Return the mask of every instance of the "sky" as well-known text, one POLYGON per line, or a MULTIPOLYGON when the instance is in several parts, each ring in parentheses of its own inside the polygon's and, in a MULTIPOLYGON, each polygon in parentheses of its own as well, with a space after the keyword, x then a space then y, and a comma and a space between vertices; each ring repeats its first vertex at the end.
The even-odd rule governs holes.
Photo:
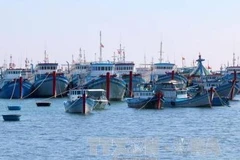
POLYGON ((117 55, 117 50, 121 44, 125 51, 126 61, 134 61, 137 66, 144 63, 144 55, 147 63, 155 62, 159 62, 160 54, 160 42, 162 42, 163 58, 163 62, 168 62, 175 63, 178 67, 182 67, 182 57, 186 58, 183 65, 192 66, 200 53, 205 60, 204 65, 211 66, 213 70, 218 70, 222 66, 232 65, 233 53, 235 53, 237 65, 240 54, 240 12, 239 8, 240 4, 240 0, 130 0, 0 0, 0 47, 1 63, 10 62, 10 56, 12 55, 13 62, 20 67, 24 67, 24 61, 27 57, 34 64, 44 61, 44 51, 46 49, 50 62, 57 62, 60 64, 66 64, 66 62, 72 62, 72 58, 78 59, 80 47, 85 54, 87 61, 94 61, 99 58, 99 50, 100 42, 99 33, 102 32, 102 44, 105 46, 102 49, 102 56, 103 60, 113 60, 114 51, 117 55))

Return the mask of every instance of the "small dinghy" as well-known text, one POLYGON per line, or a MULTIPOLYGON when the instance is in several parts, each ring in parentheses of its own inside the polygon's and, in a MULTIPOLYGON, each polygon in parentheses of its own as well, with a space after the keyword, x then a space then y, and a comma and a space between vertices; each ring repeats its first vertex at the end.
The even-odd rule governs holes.
POLYGON ((8 108, 8 110, 21 110, 21 106, 19 105, 9 105, 8 108))
POLYGON ((51 102, 36 102, 36 105, 39 107, 47 107, 51 105, 51 102))
POLYGON ((19 121, 20 120, 20 116, 22 115, 16 114, 9 114, 7 115, 2 115, 5 122, 6 121, 19 121))

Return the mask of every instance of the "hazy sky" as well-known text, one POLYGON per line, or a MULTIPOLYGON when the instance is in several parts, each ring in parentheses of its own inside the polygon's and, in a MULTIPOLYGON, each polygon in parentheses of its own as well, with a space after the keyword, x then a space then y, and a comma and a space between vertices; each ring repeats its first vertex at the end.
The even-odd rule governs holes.
POLYGON ((28 0, 0 0, 0 44, 1 64, 5 59, 9 64, 9 58, 12 54, 14 62, 19 66, 23 65, 24 60, 27 56, 35 64, 40 61, 42 62, 44 57, 44 50, 46 49, 51 62, 58 62, 61 64, 72 61, 72 54, 76 60, 78 58, 80 46, 85 52, 87 61, 95 61, 95 52, 99 58, 99 32, 102 31, 103 57, 104 60, 112 60, 113 52, 117 52, 120 42, 125 49, 126 57, 126 61, 133 61, 137 64, 144 62, 144 53, 149 64, 154 58, 154 62, 158 62, 159 56, 160 41, 163 41, 163 57, 164 61, 175 62, 178 66, 182 66, 182 57, 185 57, 186 65, 191 65, 193 61, 197 59, 199 52, 206 60, 204 64, 208 64, 215 69, 219 69, 221 65, 232 64, 232 56, 234 51, 237 61, 240 54, 240 0, 130 0, 28 0))

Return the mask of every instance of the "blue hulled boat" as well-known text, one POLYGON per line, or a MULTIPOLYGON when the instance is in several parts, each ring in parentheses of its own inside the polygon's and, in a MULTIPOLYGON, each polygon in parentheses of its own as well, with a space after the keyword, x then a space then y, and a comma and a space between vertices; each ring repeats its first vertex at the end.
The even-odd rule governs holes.
POLYGON ((75 88, 80 85, 83 85, 85 83, 86 77, 89 73, 90 64, 85 62, 81 63, 81 62, 77 63, 74 63, 71 65, 70 76, 69 88, 75 88))
POLYGON ((30 96, 33 88, 32 84, 29 79, 30 71, 31 70, 19 68, 9 68, 4 71, 3 76, 0 83, 0 98, 13 99, 26 98, 30 96))
POLYGON ((117 76, 114 72, 114 63, 107 61, 109 62, 92 62, 90 65, 91 69, 90 74, 87 81, 83 86, 84 88, 89 89, 103 89, 107 91, 107 74, 108 72, 110 76, 109 81, 109 100, 118 101, 119 101, 123 100, 126 89, 126 84, 124 80, 118 77, 117 76))
POLYGON ((214 97, 221 97, 228 98, 231 100, 232 100, 239 90, 239 87, 236 80, 236 75, 235 78, 232 80, 227 80, 222 76, 218 75, 214 75, 209 72, 203 65, 202 62, 205 60, 201 58, 201 56, 200 54, 198 60, 197 58, 198 65, 192 72, 190 75, 191 79, 192 80, 190 80, 193 86, 198 85, 204 86, 205 89, 209 90, 212 88, 213 88, 215 92, 214 97))
POLYGON ((207 90, 204 90, 204 89, 198 92, 193 96, 190 96, 189 97, 187 88, 185 88, 181 82, 179 85, 179 82, 174 80, 171 80, 171 81, 160 84, 159 89, 163 96, 162 107, 205 107, 211 107, 211 98, 207 90))
POLYGON ((67 91, 67 89, 69 82, 68 78, 65 75, 59 68, 58 70, 58 63, 50 63, 49 64, 48 59, 45 55, 45 58, 44 63, 38 63, 35 68, 34 75, 33 90, 34 94, 33 92, 34 97, 56 97, 65 96, 67 91))
MULTIPOLYGON (((115 63, 115 72, 118 76, 124 80, 127 86, 127 93, 126 91, 125 96, 130 96, 131 92, 129 92, 139 84, 145 83, 145 80, 140 73, 135 73, 135 66, 134 62, 128 61, 130 62, 125 61, 125 58, 122 59, 122 60, 115 63)), ((121 59, 121 50, 122 50, 120 46, 119 53, 121 59)), ((123 57, 125 57, 125 51, 124 53, 123 51, 124 55, 123 57)))
POLYGON ((79 59, 76 61, 73 60, 73 61, 70 68, 69 73, 69 87, 70 89, 75 88, 80 85, 80 86, 84 84, 86 82, 86 78, 88 75, 90 71, 90 63, 88 62, 86 62, 85 55, 84 53, 84 57, 82 60, 82 56, 83 58, 81 51, 81 47, 80 50, 79 59))
POLYGON ((133 97, 131 98, 126 98, 125 100, 127 103, 129 108, 144 109, 160 109, 161 107, 161 99, 160 95, 156 94, 154 94, 154 89, 152 84, 148 83, 144 83, 142 84, 138 84, 137 88, 134 88, 133 93, 133 97))

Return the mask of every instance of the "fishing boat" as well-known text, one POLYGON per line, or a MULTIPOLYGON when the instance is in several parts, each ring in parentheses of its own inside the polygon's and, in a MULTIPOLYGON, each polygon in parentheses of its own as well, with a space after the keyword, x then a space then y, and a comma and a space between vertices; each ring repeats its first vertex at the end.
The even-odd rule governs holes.
POLYGON ((126 89, 126 84, 124 80, 116 76, 118 75, 114 74, 114 63, 110 62, 94 62, 96 63, 91 63, 91 70, 89 80, 82 86, 86 89, 102 89, 106 90, 109 94, 108 93, 107 98, 111 101, 119 101, 123 100, 126 89))
MULTIPOLYGON (((115 60, 115 58, 114 57, 115 68, 115 74, 116 74, 126 82, 127 88, 129 92, 127 92, 126 91, 125 96, 132 96, 128 94, 132 93, 131 92, 132 88, 135 88, 138 84, 145 83, 145 80, 140 73, 136 73, 135 68, 135 63, 132 61, 126 61, 125 58, 125 53, 124 48, 123 50, 120 43, 120 48, 116 51, 118 51, 117 57, 118 61, 115 60)), ((116 57, 115 55, 113 56, 116 57)))
POLYGON ((70 89, 68 95, 68 100, 66 101, 64 101, 65 112, 72 113, 79 113, 86 114, 92 111, 95 105, 96 105, 95 100, 87 96, 86 90, 80 89, 70 89))
POLYGON ((156 81, 158 80, 160 76, 165 75, 167 74, 165 73, 172 73, 172 71, 176 72, 177 70, 177 68, 175 64, 173 63, 167 62, 163 62, 162 53, 163 53, 162 50, 162 41, 160 44, 160 55, 159 62, 153 64, 152 66, 152 70, 151 81, 156 81))
POLYGON ((120 49, 118 49, 118 61, 116 61, 116 63, 114 58, 115 68, 115 74, 122 79, 123 79, 126 84, 126 88, 127 90, 125 93, 125 97, 131 97, 132 89, 133 88, 134 88, 139 84, 144 83, 145 81, 141 74, 135 72, 135 63, 132 61, 126 61, 125 58, 125 52, 121 47, 121 43, 120 45, 120 49))
POLYGON ((209 94, 207 90, 204 90, 204 89, 200 91, 193 96, 189 96, 188 94, 188 90, 185 88, 178 88, 176 84, 178 83, 172 79, 171 81, 162 83, 161 86, 160 90, 163 95, 162 102, 162 107, 204 107, 211 107, 211 99, 209 94))
POLYGON ((83 84, 83 87, 86 89, 102 89, 106 90, 107 94, 107 99, 111 101, 119 101, 123 100, 125 94, 126 88, 126 84, 124 80, 120 77, 118 77, 115 73, 115 66, 114 62, 107 61, 103 61, 102 58, 102 48, 104 47, 101 42, 101 31, 100 33, 100 57, 98 63, 97 61, 93 62, 90 63, 90 71, 89 76, 85 77, 87 78, 86 80, 87 82, 83 84))
POLYGON ((147 64, 146 61, 146 57, 144 54, 144 62, 143 64, 139 64, 138 68, 137 66, 136 69, 136 73, 141 75, 141 77, 146 81, 144 82, 149 82, 151 79, 150 80, 152 72, 153 61, 151 64, 147 64))
POLYGON ((215 95, 214 93, 214 97, 226 97, 230 99, 228 100, 232 100, 238 92, 239 90, 239 86, 237 82, 237 80, 236 71, 235 73, 232 80, 225 80, 224 77, 218 75, 214 75, 209 72, 203 65, 202 63, 204 60, 199 53, 199 57, 197 60, 198 64, 196 68, 194 69, 190 75, 191 87, 198 87, 199 85, 204 87, 206 90, 210 90, 213 87, 216 93, 215 95))
POLYGON ((145 85, 138 90, 134 89, 134 98, 132 98, 126 99, 126 103, 127 101, 129 107, 134 108, 139 108, 154 109, 165 108, 172 107, 170 108, 183 107, 211 107, 211 102, 209 94, 206 90, 199 92, 193 96, 192 97, 188 96, 187 89, 183 88, 178 88, 177 81, 173 80, 170 81, 159 84, 157 84, 158 88, 156 91, 156 84, 152 84, 150 83, 146 85, 145 85))
POLYGON ((155 94, 153 85, 150 83, 141 83, 143 84, 138 84, 137 88, 134 88, 133 91, 133 97, 129 98, 126 98, 125 100, 127 103, 129 108, 146 109, 160 109, 161 107, 161 98, 162 98, 160 94, 155 94))
POLYGON ((38 63, 35 68, 33 87, 33 95, 35 98, 44 97, 58 97, 65 96, 67 93, 67 89, 69 82, 67 78, 63 72, 59 69, 58 68, 58 63, 51 63, 48 61, 48 57, 46 55, 46 50, 45 53, 44 63, 38 63))
POLYGON ((29 79, 30 79, 31 75, 31 70, 27 68, 15 68, 15 64, 12 61, 12 55, 10 58, 9 68, 3 71, 1 80, 0 81, 0 98, 11 99, 15 99, 26 98, 30 96, 33 88, 33 86, 29 79))
POLYGON ((88 62, 86 62, 85 53, 84 56, 83 60, 82 58, 82 52, 80 47, 80 51, 79 58, 77 61, 73 60, 70 68, 69 78, 70 80, 69 85, 69 89, 78 87, 79 86, 83 85, 86 81, 86 76, 89 74, 90 70, 90 63, 88 62))

